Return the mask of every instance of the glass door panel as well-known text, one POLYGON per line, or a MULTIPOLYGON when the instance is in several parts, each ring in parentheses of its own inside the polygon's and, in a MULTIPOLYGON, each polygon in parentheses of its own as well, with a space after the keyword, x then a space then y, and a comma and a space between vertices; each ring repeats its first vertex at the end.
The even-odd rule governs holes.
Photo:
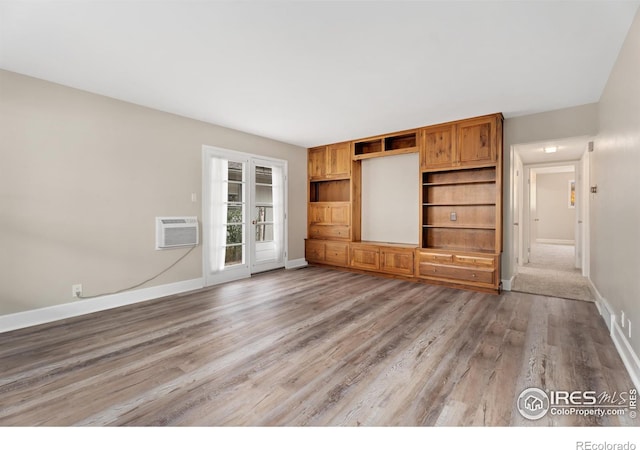
POLYGON ((246 259, 246 244, 244 234, 244 230, 246 226, 246 209, 245 198, 246 186, 245 165, 241 162, 228 161, 227 188, 227 199, 226 206, 227 212, 225 254, 225 267, 244 264, 246 259))
POLYGON ((253 190, 252 213, 251 222, 254 227, 253 233, 252 260, 252 272, 271 269, 283 266, 284 209, 284 192, 282 187, 284 183, 284 172, 282 166, 273 162, 254 160, 252 166, 253 190))

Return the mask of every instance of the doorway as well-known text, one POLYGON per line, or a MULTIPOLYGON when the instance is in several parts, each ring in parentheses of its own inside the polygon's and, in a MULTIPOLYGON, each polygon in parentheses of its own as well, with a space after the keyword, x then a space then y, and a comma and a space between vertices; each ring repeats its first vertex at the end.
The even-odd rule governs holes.
POLYGON ((514 217, 513 230, 513 251, 515 266, 512 290, 556 297, 594 301, 586 278, 584 258, 588 255, 588 238, 584 236, 585 209, 581 203, 588 201, 582 190, 586 182, 583 175, 584 161, 588 156, 588 137, 565 140, 513 146, 513 180, 512 193, 514 217))
POLYGON ((203 261, 205 286, 248 277, 252 274, 284 267, 286 252, 286 161, 261 157, 219 148, 204 146, 203 151, 203 261))

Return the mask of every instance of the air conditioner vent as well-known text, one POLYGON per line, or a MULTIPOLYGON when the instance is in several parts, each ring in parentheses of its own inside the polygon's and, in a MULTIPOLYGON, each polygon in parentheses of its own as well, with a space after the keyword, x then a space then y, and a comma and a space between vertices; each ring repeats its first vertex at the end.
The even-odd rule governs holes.
POLYGON ((199 231, 197 217, 156 217, 156 249, 162 249, 189 246, 194 246, 198 244, 199 231))

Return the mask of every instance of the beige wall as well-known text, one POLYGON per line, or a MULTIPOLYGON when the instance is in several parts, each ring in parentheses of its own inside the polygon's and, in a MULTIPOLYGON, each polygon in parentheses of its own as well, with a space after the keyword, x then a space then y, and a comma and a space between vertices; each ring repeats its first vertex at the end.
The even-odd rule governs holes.
POLYGON ((514 261, 512 248, 513 238, 513 206, 511 196, 512 171, 511 150, 512 145, 581 136, 595 136, 598 128, 598 105, 595 103, 541 113, 505 119, 504 124, 503 192, 503 232, 502 279, 510 280, 514 273, 514 261))
MULTIPOLYGON (((289 260, 303 258, 306 229, 306 152, 302 148, 115 100, 9 72, 0 70, 0 315, 71 302, 71 284, 82 283, 85 296, 114 291, 141 281, 159 272, 180 256, 185 250, 154 251, 154 217, 166 215, 192 215, 201 217, 201 153, 203 144, 288 160, 289 167, 289 260), (198 193, 198 202, 191 202, 191 193, 198 193)), ((198 248, 177 266, 147 286, 200 278, 202 274, 202 249, 198 248)))
POLYGON ((568 184, 570 180, 575 180, 575 173, 541 173, 537 175, 536 180, 537 200, 536 207, 537 217, 539 220, 537 227, 537 240, 552 240, 573 241, 575 237, 575 225, 576 209, 568 207, 568 184))
POLYGON ((622 309, 632 322, 631 344, 636 354, 640 353, 640 171, 640 11, 636 16, 607 83, 599 104, 599 131, 591 161, 591 185, 598 185, 598 193, 591 196, 591 256, 590 261, 591 277, 598 290, 613 308, 619 324, 622 309))

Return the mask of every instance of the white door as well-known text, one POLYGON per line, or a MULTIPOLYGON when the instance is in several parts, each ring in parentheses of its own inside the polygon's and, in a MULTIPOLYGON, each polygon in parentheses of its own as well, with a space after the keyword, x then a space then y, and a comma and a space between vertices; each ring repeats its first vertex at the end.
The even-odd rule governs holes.
POLYGON ((259 159, 247 154, 211 147, 204 147, 203 152, 203 260, 205 286, 248 277, 256 272, 284 267, 285 243, 285 219, 286 163, 282 161, 259 159))
POLYGON ((251 245, 250 249, 251 273, 259 272, 284 267, 284 231, 285 215, 284 206, 285 202, 284 189, 285 178, 284 173, 285 165, 281 162, 253 158, 251 162, 252 192, 251 217, 251 245))

